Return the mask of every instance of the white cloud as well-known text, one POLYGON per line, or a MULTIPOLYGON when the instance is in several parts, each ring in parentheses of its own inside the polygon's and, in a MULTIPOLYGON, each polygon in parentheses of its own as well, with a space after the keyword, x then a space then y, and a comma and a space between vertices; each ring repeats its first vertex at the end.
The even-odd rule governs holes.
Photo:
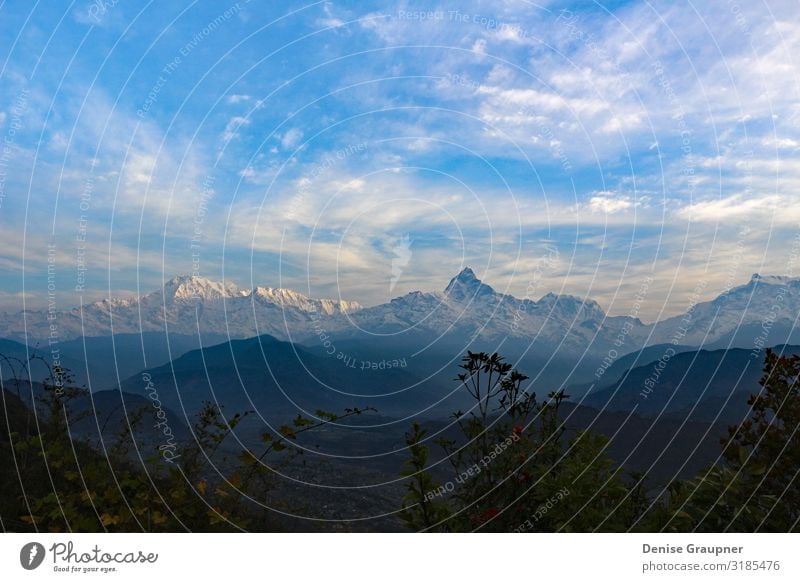
POLYGON ((282 146, 284 150, 292 149, 299 143, 303 136, 303 132, 297 128, 292 128, 283 134, 280 140, 282 146))
POLYGON ((228 121, 223 132, 223 141, 228 142, 237 138, 239 134, 239 130, 251 123, 250 119, 240 116, 234 116, 228 121))
POLYGON ((592 212, 596 212, 608 214, 614 214, 631 208, 635 205, 629 198, 621 196, 611 192, 598 192, 589 199, 589 207, 592 212))
POLYGON ((800 149, 800 140, 789 138, 779 138, 774 136, 763 138, 762 143, 765 147, 781 150, 796 150, 800 149))
POLYGON ((479 39, 475 41, 472 47, 473 51, 480 54, 486 54, 486 49, 487 43, 485 39, 479 39))
MULTIPOLYGON (((782 222, 787 221, 796 222, 800 216, 800 212, 792 200, 776 195, 746 197, 741 195, 734 195, 719 199, 699 202, 687 205, 678 212, 679 216, 691 221, 719 223, 718 222, 744 220, 748 221, 769 219, 771 217, 782 222)), ((765 222, 761 224, 766 228, 769 223, 765 222)))
POLYGON ((237 104, 248 101, 252 98, 250 95, 242 94, 234 94, 227 97, 226 101, 230 104, 237 104))
POLYGON ((124 177, 128 186, 134 188, 143 185, 149 185, 152 179, 158 159, 153 155, 141 152, 131 152, 126 161, 124 168, 124 177))
POLYGON ((322 6, 326 17, 318 18, 316 22, 318 26, 326 28, 330 27, 334 27, 334 28, 343 26, 346 23, 342 19, 338 17, 333 14, 332 7, 331 3, 327 2, 322 6))

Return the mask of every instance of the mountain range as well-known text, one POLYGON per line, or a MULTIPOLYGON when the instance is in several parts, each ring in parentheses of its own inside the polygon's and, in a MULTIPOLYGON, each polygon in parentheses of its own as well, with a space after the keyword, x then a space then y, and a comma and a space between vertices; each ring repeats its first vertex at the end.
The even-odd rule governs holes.
POLYGON ((0 336, 30 344, 46 341, 55 322, 60 342, 85 337, 151 333, 200 337, 239 339, 268 334, 279 339, 327 350, 336 342, 363 342, 383 350, 406 344, 421 349, 435 345, 454 354, 476 344, 494 345, 512 355, 567 356, 573 360, 602 358, 612 351, 616 358, 648 346, 671 343, 687 346, 755 348, 800 340, 794 324, 800 309, 800 278, 754 275, 747 283, 731 289, 710 301, 696 303, 686 313, 649 324, 630 316, 609 316, 594 299, 549 293, 536 300, 498 293, 467 266, 440 292, 414 291, 377 306, 365 307, 354 301, 309 298, 293 290, 264 287, 243 290, 234 285, 194 276, 175 276, 163 288, 139 297, 97 301, 83 307, 57 312, 54 321, 45 310, 0 314, 0 336))
POLYGON ((223 283, 196 276, 176 276, 165 283, 163 288, 139 297, 100 300, 80 308, 58 311, 54 315, 45 310, 29 310, 22 312, 0 314, 0 336, 28 343, 45 342, 50 338, 51 325, 55 325, 58 341, 69 341, 83 336, 92 337, 131 333, 136 334, 154 332, 194 336, 211 334, 234 338, 252 337, 266 333, 279 337, 287 337, 294 331, 307 333, 314 318, 326 318, 355 311, 362 307, 356 302, 309 298, 292 290, 261 287, 243 290, 230 283, 223 283))

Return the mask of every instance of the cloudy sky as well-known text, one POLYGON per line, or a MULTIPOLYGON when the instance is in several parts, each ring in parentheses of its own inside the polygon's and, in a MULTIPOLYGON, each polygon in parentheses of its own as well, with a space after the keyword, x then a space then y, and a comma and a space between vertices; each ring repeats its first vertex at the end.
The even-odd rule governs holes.
POLYGON ((683 311, 697 293, 709 298, 760 273, 800 275, 796 237, 800 231, 800 9, 796 2, 586 2, 470 1, 446 4, 338 1, 309 3, 261 1, 156 3, 98 0, 91 2, 3 2, 0 13, 0 308, 9 309, 47 305, 49 265, 51 298, 62 308, 104 297, 151 291, 176 274, 194 274, 250 286, 289 287, 314 296, 341 297, 372 305, 412 290, 439 290, 466 264, 499 290, 534 299, 550 291, 593 297, 612 314, 635 313, 646 320, 683 311))

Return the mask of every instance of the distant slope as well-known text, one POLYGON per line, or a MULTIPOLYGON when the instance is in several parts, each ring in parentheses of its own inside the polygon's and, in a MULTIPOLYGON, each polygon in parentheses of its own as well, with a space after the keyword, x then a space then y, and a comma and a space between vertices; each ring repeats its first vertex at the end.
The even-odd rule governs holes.
POLYGON ((600 411, 584 406, 566 404, 563 416, 568 417, 566 426, 574 430, 588 429, 607 436, 610 440, 607 451, 612 459, 630 470, 647 473, 647 486, 663 485, 676 475, 684 478, 696 475, 699 470, 718 460, 721 450, 720 439, 726 432, 727 423, 722 422, 712 423, 693 417, 687 420, 678 416, 664 416, 656 420, 624 411, 600 411))
MULTIPOLYGON (((121 334, 93 337, 83 337, 50 345, 46 343, 26 348, 24 344, 12 340, 0 339, 0 354, 23 361, 34 355, 44 358, 51 366, 57 358, 61 366, 69 370, 76 386, 86 386, 96 391, 116 387, 120 379, 125 379, 145 368, 162 365, 190 351, 201 347, 201 339, 197 336, 147 332, 139 334, 121 334)), ((30 379, 39 383, 50 376, 50 369, 38 359, 33 359, 29 364, 30 379)), ((202 338, 202 345, 213 345, 226 340, 224 336, 210 335, 202 338)), ((14 374, 0 357, 4 378, 10 379, 14 374)), ((15 361, 18 376, 22 365, 15 361)))
POLYGON ((552 354, 547 350, 541 350, 534 346, 513 342, 505 343, 498 347, 496 343, 479 338, 474 340, 457 334, 443 338, 431 338, 417 334, 402 334, 398 336, 375 336, 356 339, 333 339, 334 354, 329 353, 330 349, 314 339, 303 344, 303 348, 323 359, 335 361, 340 354, 360 367, 386 361, 400 361, 405 371, 417 378, 430 378, 441 386, 455 387, 454 380, 466 350, 492 352, 498 349, 506 361, 529 376, 534 389, 546 392, 566 386, 568 381, 587 377, 597 369, 600 361, 596 358, 575 358, 573 354, 561 353, 552 354))
MULTIPOLYGON (((7 381, 16 377, 22 379, 29 379, 39 382, 51 375, 51 370, 54 360, 54 353, 47 344, 28 346, 16 341, 0 338, 0 376, 7 381)), ((59 350, 55 355, 62 367, 72 370, 78 370, 78 375, 83 366, 82 359, 77 359, 59 350)))
POLYGON ((663 344, 643 347, 614 359, 608 356, 596 363, 595 367, 590 370, 582 369, 580 374, 576 374, 573 378, 584 378, 588 380, 584 383, 576 383, 569 386, 568 392, 577 397, 582 397, 590 391, 597 392, 615 384, 631 370, 640 367, 645 367, 659 359, 670 347, 676 354, 697 350, 691 346, 663 344))
MULTIPOLYGON (((760 391, 759 379, 763 376, 764 352, 742 349, 703 351, 679 353, 631 370, 621 379, 610 386, 591 393, 584 398, 583 404, 597 408, 615 411, 635 411, 642 416, 655 416, 666 414, 686 417, 691 411, 691 418, 696 420, 738 422, 747 414, 746 395, 760 391)), ((800 346, 777 346, 776 351, 791 354, 800 354, 800 346)))
POLYGON ((621 356, 608 366, 601 375, 598 386, 610 386, 619 380, 629 370, 638 367, 642 367, 657 361, 668 348, 672 348, 675 354, 692 351, 697 351, 695 347, 684 345, 660 344, 641 348, 621 356))
MULTIPOLYGON (((339 412, 346 407, 371 405, 379 409, 382 414, 431 414, 423 410, 436 403, 447 390, 435 383, 420 381, 400 367, 361 370, 360 366, 352 367, 342 360, 315 355, 303 347, 278 340, 270 335, 244 340, 237 340, 190 352, 168 364, 146 371, 162 402, 178 411, 195 411, 206 401, 217 403, 232 413, 253 409, 268 418, 285 420, 300 413, 312 414, 319 408, 339 412)), ((122 389, 133 393, 141 389, 143 374, 138 374, 122 383, 122 389)))
POLYGON ((118 334, 110 336, 87 337, 59 343, 59 347, 63 356, 81 364, 80 368, 72 370, 78 384, 85 384, 95 391, 115 387, 119 382, 146 368, 160 366, 192 350, 198 349, 203 345, 214 345, 225 340, 224 336, 211 335, 200 339, 197 335, 167 334, 157 332, 147 332, 139 334, 118 334))
MULTIPOLYGON (((105 390, 91 393, 83 389, 72 389, 72 396, 68 402, 72 437, 86 441, 96 447, 111 446, 120 435, 133 433, 135 443, 144 457, 155 454, 159 445, 167 443, 168 437, 164 431, 165 427, 181 443, 188 442, 190 435, 186 425, 187 420, 191 422, 193 418, 186 419, 162 403, 158 403, 164 414, 159 415, 149 391, 143 390, 138 393, 115 390, 105 390), (166 424, 155 425, 166 420, 166 424)), ((38 415, 46 414, 46 410, 41 401, 45 391, 41 383, 4 382, 5 391, 23 404, 31 412, 35 401, 38 415)), ((134 444, 127 436, 129 444, 134 444)))

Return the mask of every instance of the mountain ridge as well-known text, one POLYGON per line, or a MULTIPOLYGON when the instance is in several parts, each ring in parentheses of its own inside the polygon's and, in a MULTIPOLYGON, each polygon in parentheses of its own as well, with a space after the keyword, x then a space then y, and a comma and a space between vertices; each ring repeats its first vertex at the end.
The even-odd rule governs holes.
POLYGON ((258 286, 251 289, 242 289, 234 284, 191 275, 178 275, 165 282, 160 289, 138 296, 98 300, 79 308, 58 311, 52 314, 45 310, 27 310, 14 313, 0 313, 0 336, 26 343, 49 340, 55 324, 59 341, 69 341, 84 336, 96 337, 124 333, 162 332, 185 335, 209 334, 236 337, 251 337, 265 333, 288 336, 284 328, 300 324, 308 327, 313 317, 319 315, 330 316, 358 311, 362 306, 356 301, 311 298, 293 290, 258 286), (212 319, 205 327, 202 319, 212 319))
MULTIPOLYGON (((381 304, 365 307, 355 301, 311 298, 293 290, 263 286, 243 289, 231 282, 181 274, 166 281, 161 289, 137 297, 106 299, 75 309, 57 312, 55 320, 61 340, 121 333, 163 332, 167 334, 214 335, 238 339, 267 334, 286 340, 316 345, 330 336, 344 339, 409 336, 428 341, 450 338, 460 348, 476 338, 492 342, 509 340, 520 349, 577 354, 629 353, 649 345, 674 343, 701 346, 731 338, 738 346, 789 340, 770 338, 765 321, 774 324, 775 335, 782 335, 800 311, 800 279, 785 276, 753 274, 747 283, 730 288, 712 300, 693 304, 686 313, 653 323, 645 323, 633 316, 609 316, 595 299, 547 292, 537 300, 500 293, 482 281, 469 266, 462 268, 441 291, 413 291, 381 304), (772 312, 778 298, 780 303, 777 313, 772 312)), ((45 310, 0 314, 0 336, 27 342, 48 338, 52 323, 45 310)))

